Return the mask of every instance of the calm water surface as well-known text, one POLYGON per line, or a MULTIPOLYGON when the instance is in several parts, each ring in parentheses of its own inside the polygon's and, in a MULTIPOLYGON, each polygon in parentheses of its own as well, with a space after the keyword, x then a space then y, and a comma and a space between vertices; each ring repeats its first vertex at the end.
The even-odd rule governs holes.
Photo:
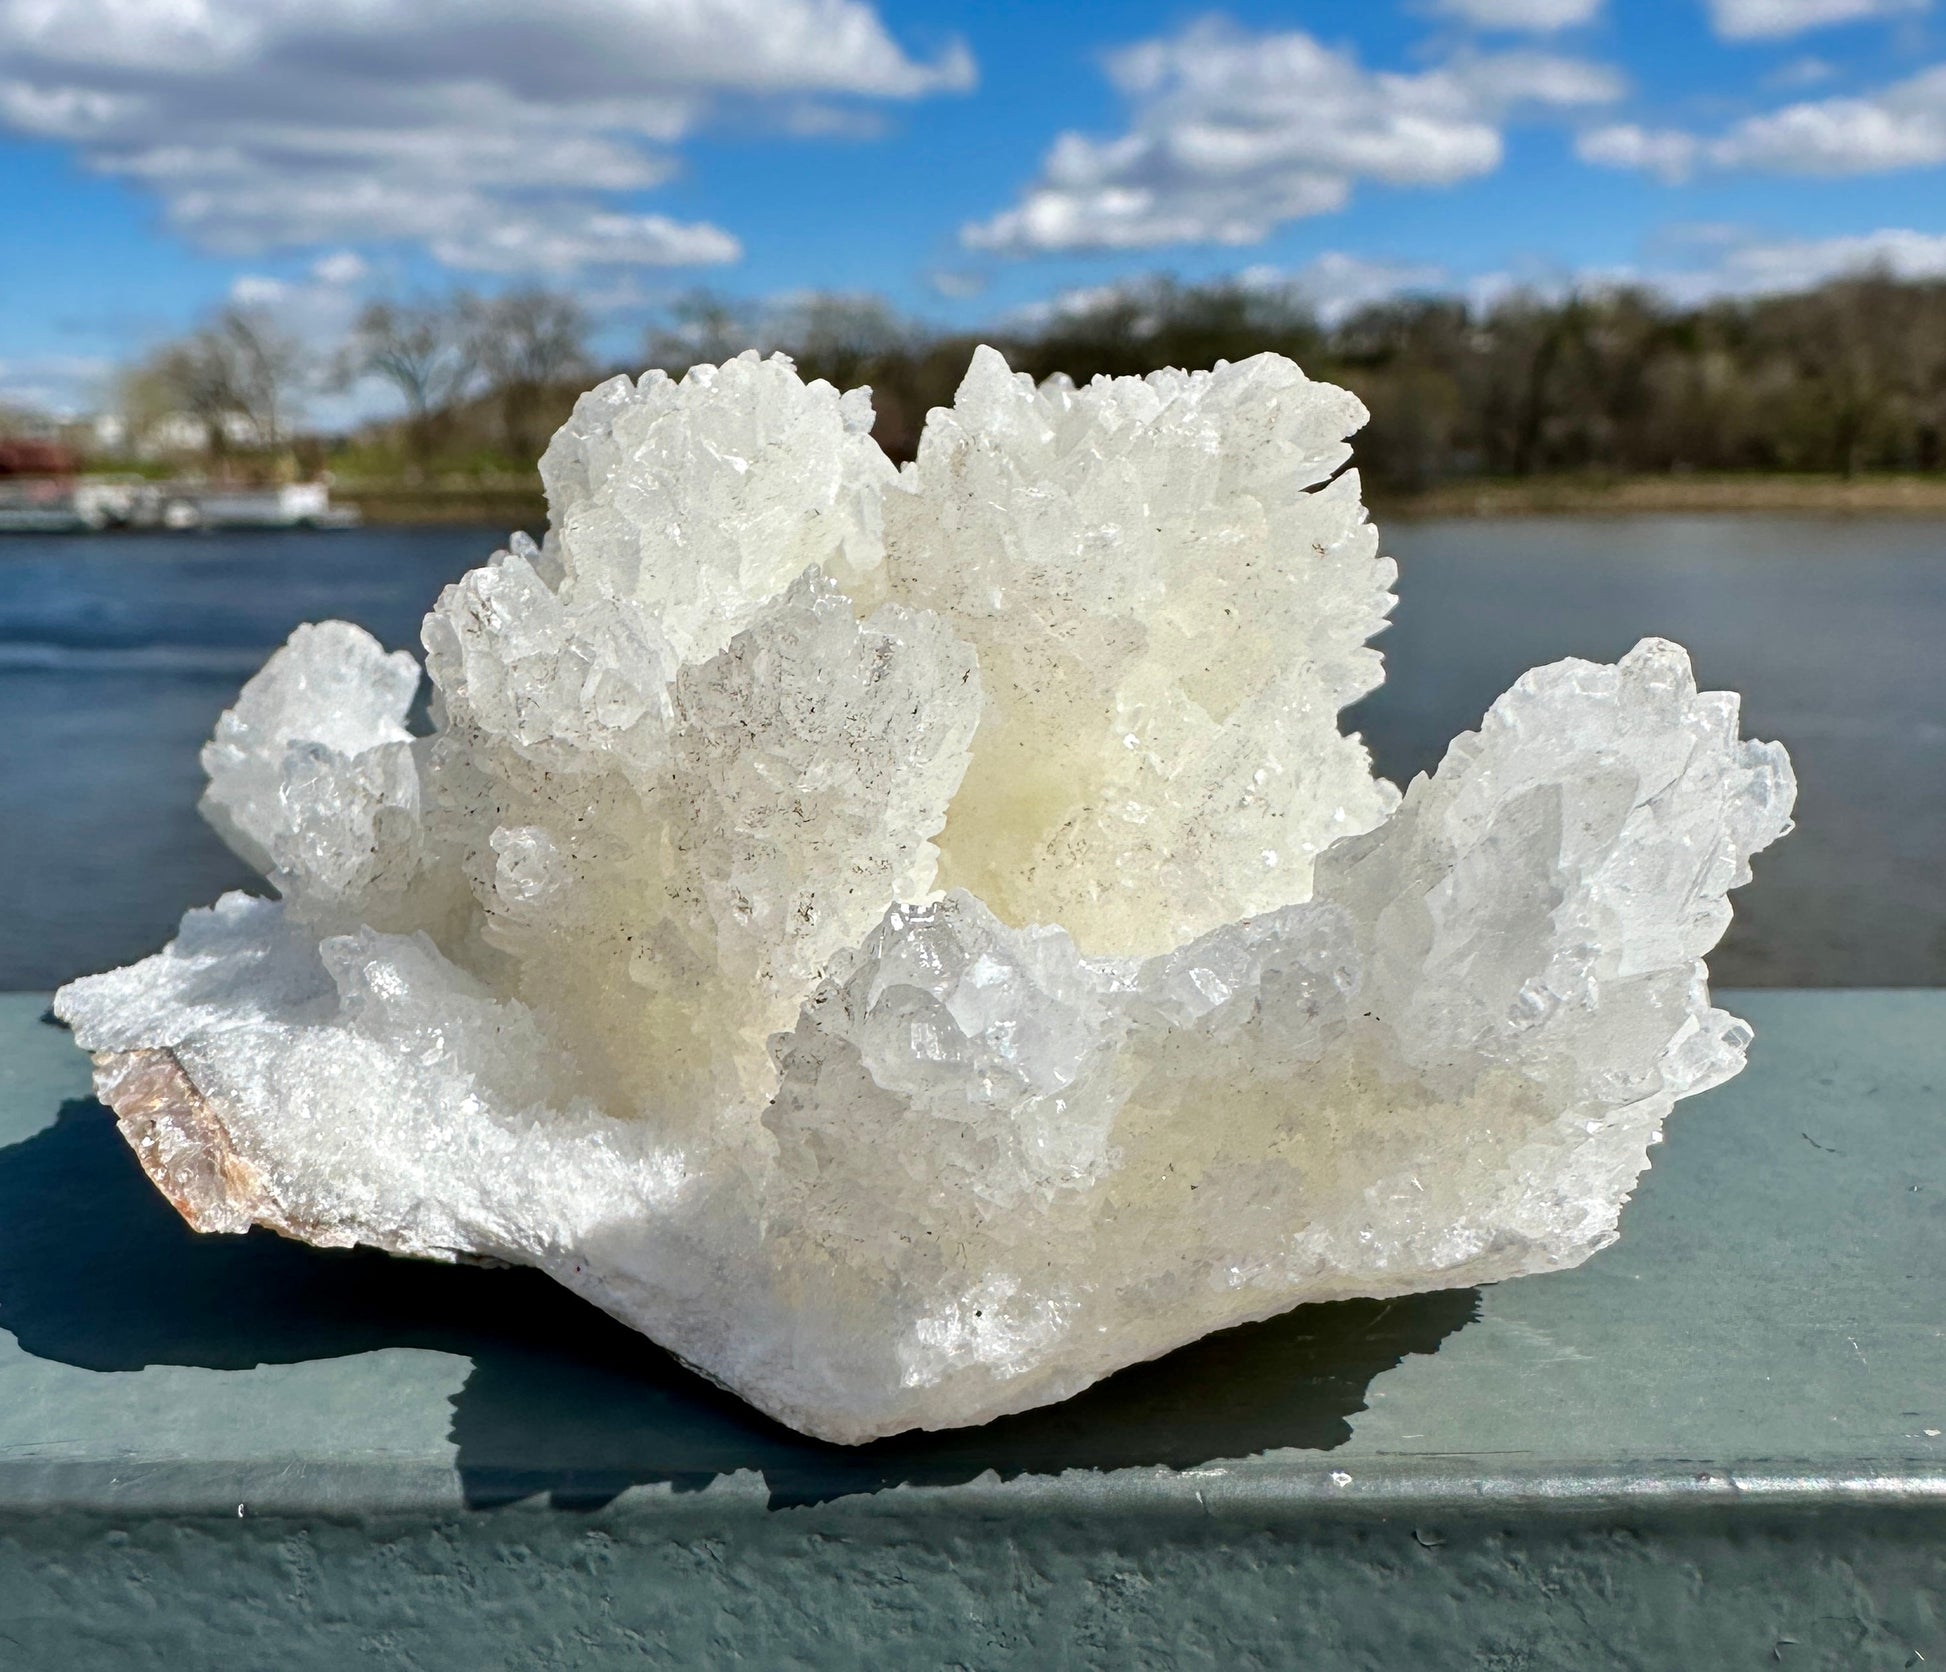
MULTIPOLYGON (((1917 520, 1644 519, 1426 523, 1388 528, 1386 545, 1401 561, 1400 605, 1383 639, 1389 681, 1350 716, 1372 743, 1381 772, 1401 781, 1436 764, 1447 742, 1528 666, 1572 654, 1611 661, 1648 633, 1687 644, 1703 683, 1743 691, 1747 731, 1788 743, 1801 781, 1797 832, 1756 862, 1756 881, 1737 896, 1737 924, 1711 964, 1726 985, 1946 985, 1946 523, 1917 520)), ((147 953, 171 935, 182 910, 254 880, 197 819, 198 747, 240 684, 298 622, 335 615, 363 623, 390 646, 417 648, 418 622, 440 588, 499 544, 496 530, 443 529, 207 536, 4 538, 0 553, 0 989, 39 988, 147 953)))

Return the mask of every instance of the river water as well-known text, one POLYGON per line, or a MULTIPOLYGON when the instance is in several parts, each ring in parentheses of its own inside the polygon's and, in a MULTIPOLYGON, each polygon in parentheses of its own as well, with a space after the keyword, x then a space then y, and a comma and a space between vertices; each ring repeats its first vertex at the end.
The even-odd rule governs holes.
MULTIPOLYGON (((1388 528, 1386 546, 1401 560, 1400 604, 1384 637, 1388 683, 1352 713, 1386 775, 1401 781, 1435 766, 1447 742, 1528 666, 1570 654, 1611 660, 1648 633, 1687 644, 1704 684, 1743 691, 1747 732, 1787 742, 1800 775, 1799 830, 1756 862, 1756 881, 1736 896, 1737 922, 1711 964, 1728 985, 1946 985, 1946 523, 1928 520, 1715 518, 1429 522, 1388 528)), ((416 647, 419 620, 440 587, 494 549, 496 533, 478 529, 376 529, 345 533, 5 538, 0 557, 0 989, 36 989, 147 953, 169 937, 182 910, 254 880, 197 819, 198 747, 242 681, 298 622, 335 615, 361 622, 391 646, 416 647)))

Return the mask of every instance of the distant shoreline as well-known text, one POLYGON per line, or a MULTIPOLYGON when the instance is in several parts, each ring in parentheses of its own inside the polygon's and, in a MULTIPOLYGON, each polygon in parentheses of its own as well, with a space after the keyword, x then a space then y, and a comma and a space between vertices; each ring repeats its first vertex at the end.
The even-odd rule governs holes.
POLYGON ((1946 517, 1946 474, 1837 476, 1806 474, 1715 475, 1698 473, 1629 477, 1566 476, 1452 481, 1409 493, 1374 490, 1370 496, 1376 518, 1417 520, 1555 515, 1600 516, 1715 514, 1902 515, 1946 517))
POLYGON ((531 486, 520 482, 441 485, 419 485, 341 480, 332 486, 334 501, 357 509, 365 526, 486 525, 524 531, 538 538, 546 531, 548 519, 545 499, 537 480, 531 486))
MULTIPOLYGON (((1852 478, 1807 474, 1716 475, 1686 474, 1607 478, 1580 476, 1457 480, 1417 491, 1369 490, 1374 516, 1385 521, 1561 515, 1586 516, 1717 514, 1901 515, 1946 517, 1946 472, 1929 475, 1871 475, 1852 478)), ((399 526, 483 524, 540 535, 547 523, 546 503, 537 483, 530 487, 516 482, 422 486, 394 483, 342 481, 333 488, 336 501, 357 508, 367 526, 399 526)))

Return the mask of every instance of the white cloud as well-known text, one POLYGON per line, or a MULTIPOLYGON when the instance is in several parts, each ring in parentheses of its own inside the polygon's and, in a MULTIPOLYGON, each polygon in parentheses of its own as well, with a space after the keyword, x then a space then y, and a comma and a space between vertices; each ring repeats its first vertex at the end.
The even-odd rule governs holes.
POLYGON ((1661 273, 1651 282, 1678 301, 1695 302, 1723 296, 1761 295, 1804 290, 1849 274, 1881 270, 1905 281, 1946 277, 1946 234, 1930 234, 1907 229, 1883 229, 1869 233, 1816 239, 1778 240, 1749 239, 1732 243, 1705 266, 1661 273))
POLYGON ((1871 95, 1802 102, 1740 123, 1711 146, 1712 160, 1725 167, 1751 167, 1791 173, 1843 175, 1946 163, 1946 66, 1939 66, 1871 95))
POLYGON ((427 79, 514 85, 526 94, 558 100, 628 98, 660 92, 838 93, 906 97, 968 83, 973 70, 963 47, 953 47, 934 65, 915 63, 889 38, 872 7, 861 0, 552 0, 545 8, 514 0, 6 0, 0 11, 7 37, 22 54, 45 63, 117 67, 143 75, 227 73, 292 61, 298 51, 319 73, 418 83, 427 79))
POLYGON ((238 275, 229 286, 227 301, 264 317, 321 359, 340 345, 366 298, 365 282, 371 269, 355 252, 337 251, 317 259, 302 276, 284 277, 248 272, 238 275))
POLYGON ((63 418, 73 417, 95 408, 115 369, 113 362, 100 356, 54 353, 0 361, 0 406, 63 418))
POLYGON ((1772 39, 1788 37, 1814 29, 1925 10, 1929 0, 1707 0, 1713 28, 1719 37, 1730 40, 1772 39))
POLYGON ((1603 0, 1438 0, 1436 11, 1481 29, 1553 32, 1590 23, 1602 8, 1603 0))
MULTIPOLYGON (((1332 250, 1293 270, 1261 264, 1245 268, 1228 281, 1247 291, 1284 296, 1309 309, 1328 326, 1336 323, 1360 307, 1406 293, 1440 289, 1447 281, 1446 270, 1438 266, 1368 258, 1332 250)), ((1029 331, 1119 306, 1136 309, 1131 328, 1138 336, 1160 326, 1160 309, 1171 287, 1151 275, 1117 282, 1070 288, 1011 310, 1003 322, 1029 331), (1151 306, 1159 311, 1152 317, 1142 310, 1151 306)))
POLYGON ((1129 249, 1197 241, 1241 245, 1260 241, 1281 223, 1342 208, 1361 179, 1405 186, 1447 186, 1497 169, 1503 154, 1501 126, 1515 110, 1588 106, 1620 96, 1620 79, 1600 65, 1536 52, 1465 55, 1422 73, 1375 72, 1300 31, 1253 35, 1219 20, 1197 23, 1173 38, 1146 41, 1114 54, 1107 69, 1132 110, 1129 131, 1110 140, 1063 132, 1050 150, 1039 178, 1017 206, 961 232, 967 246, 1015 254, 1077 249, 1129 249))
POLYGON ((677 167, 670 148, 726 104, 758 110, 782 132, 857 123, 838 100, 912 98, 971 85, 972 62, 959 46, 928 63, 908 56, 865 0, 455 0, 0 0, 0 126, 74 146, 92 167, 136 180, 159 194, 172 224, 203 246, 234 255, 319 244, 422 243, 456 265, 553 273, 597 263, 684 264, 734 259, 737 240, 712 225, 679 223, 614 201, 661 184, 677 167))
POLYGON ((961 269, 937 269, 928 274, 927 282, 935 294, 948 300, 968 300, 982 295, 990 284, 989 276, 983 272, 961 269))
POLYGON ((1436 265, 1367 258, 1343 252, 1329 250, 1298 269, 1286 272, 1263 268, 1245 269, 1242 282, 1256 287, 1284 288, 1312 309, 1325 325, 1334 325, 1357 309, 1407 293, 1437 290, 1447 283, 1446 269, 1436 265))
POLYGON ((1584 161, 1600 166, 1651 172, 1672 183, 1687 177, 1695 165, 1698 148, 1696 137, 1677 130, 1650 130, 1634 124, 1612 124, 1584 131, 1576 137, 1575 152, 1584 161))
POLYGON ((1871 94, 1805 101, 1743 120, 1715 137, 1702 137, 1675 130, 1647 130, 1627 124, 1596 129, 1579 136, 1577 150, 1584 160, 1604 166, 1643 169, 1676 180, 1700 166, 1832 177, 1936 166, 1946 162, 1946 64, 1871 94))
POLYGON ((367 281, 373 277, 372 266, 354 250, 335 250, 315 258, 300 275, 287 277, 253 272, 240 273, 229 285, 227 300, 269 323, 301 349, 305 361, 297 387, 288 393, 293 413, 309 427, 328 433, 341 432, 368 418, 394 415, 401 407, 396 391, 379 379, 366 377, 344 386, 335 375, 335 358, 369 296, 367 281))
MULTIPOLYGON (((1157 281, 1145 276, 1119 282, 1066 288, 1048 297, 1024 303, 1010 309, 1000 318, 1001 325, 1024 330, 1038 330, 1062 321, 1080 318, 1127 303, 1139 304, 1152 294, 1157 281)), ((1145 326, 1153 330, 1154 322, 1137 321, 1137 334, 1146 334, 1145 326)))
POLYGON ((1189 241, 1256 243, 1281 222, 1342 208, 1360 178, 1418 187, 1448 185, 1489 172, 1502 160, 1501 118, 1519 103, 1580 104, 1615 96, 1614 78, 1594 66, 1534 53, 1471 57, 1420 75, 1373 73, 1301 32, 1253 37, 1218 24, 1202 24, 1171 41, 1154 41, 1129 49, 1111 62, 1111 76, 1135 107, 1130 133, 1104 143, 1070 132, 1057 139, 1040 181, 1020 206, 967 233, 973 245, 1015 251, 1089 247, 1137 247, 1189 241))
POLYGON ((1804 291, 1843 277, 1881 270, 1902 281, 1946 278, 1946 235, 1894 228, 1816 239, 1764 238, 1745 227, 1705 223, 1665 229, 1661 240, 1672 258, 1649 264, 1518 272, 1491 272, 1472 276, 1462 287, 1471 307, 1483 312, 1515 292, 1553 301, 1623 287, 1645 288, 1680 306, 1804 291))
POLYGON ((1838 72, 1829 61, 1807 54, 1784 65, 1766 78, 1766 85, 1786 89, 1803 88, 1831 80, 1838 72))
POLYGON ((708 224, 683 224, 655 214, 589 213, 569 212, 550 224, 549 217, 534 216, 473 227, 432 240, 433 254, 446 265, 480 271, 566 275, 591 267, 704 265, 733 261, 742 253, 736 238, 708 224))
POLYGON ((323 284, 341 287, 356 285, 370 274, 369 263, 355 251, 341 250, 320 257, 311 268, 313 278, 323 284))
POLYGON ((245 273, 237 278, 230 287, 230 299, 239 305, 248 308, 272 306, 285 300, 290 290, 288 282, 272 277, 245 273))

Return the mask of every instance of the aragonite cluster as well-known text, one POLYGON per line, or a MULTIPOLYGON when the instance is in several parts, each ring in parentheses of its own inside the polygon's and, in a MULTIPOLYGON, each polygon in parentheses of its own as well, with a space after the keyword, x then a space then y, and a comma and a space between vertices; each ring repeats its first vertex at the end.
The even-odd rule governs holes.
POLYGON ((1036 386, 985 348, 903 471, 872 442, 869 392, 804 382, 781 356, 608 382, 583 397, 541 463, 553 521, 543 545, 520 538, 442 594, 423 628, 432 723, 411 728, 420 665, 343 622, 302 627, 246 687, 205 750, 208 817, 278 897, 224 896, 149 960, 69 985, 57 998, 146 1170, 196 1227, 535 1265, 786 1424, 838 1442, 971 1423, 1069 1395, 1117 1368, 1302 1302, 1477 1284, 1574 1265, 1607 1242, 1673 1101, 1737 1072, 1751 1033, 1709 1002, 1704 964, 1754 852, 1786 830, 1795 784, 1780 746, 1739 740, 1736 697, 1697 691, 1683 651, 1650 639, 1612 666, 1569 660, 1528 673, 1402 797, 1338 717, 1383 677, 1373 649, 1395 581, 1345 465, 1361 404, 1272 354, 1207 372, 1036 386))

